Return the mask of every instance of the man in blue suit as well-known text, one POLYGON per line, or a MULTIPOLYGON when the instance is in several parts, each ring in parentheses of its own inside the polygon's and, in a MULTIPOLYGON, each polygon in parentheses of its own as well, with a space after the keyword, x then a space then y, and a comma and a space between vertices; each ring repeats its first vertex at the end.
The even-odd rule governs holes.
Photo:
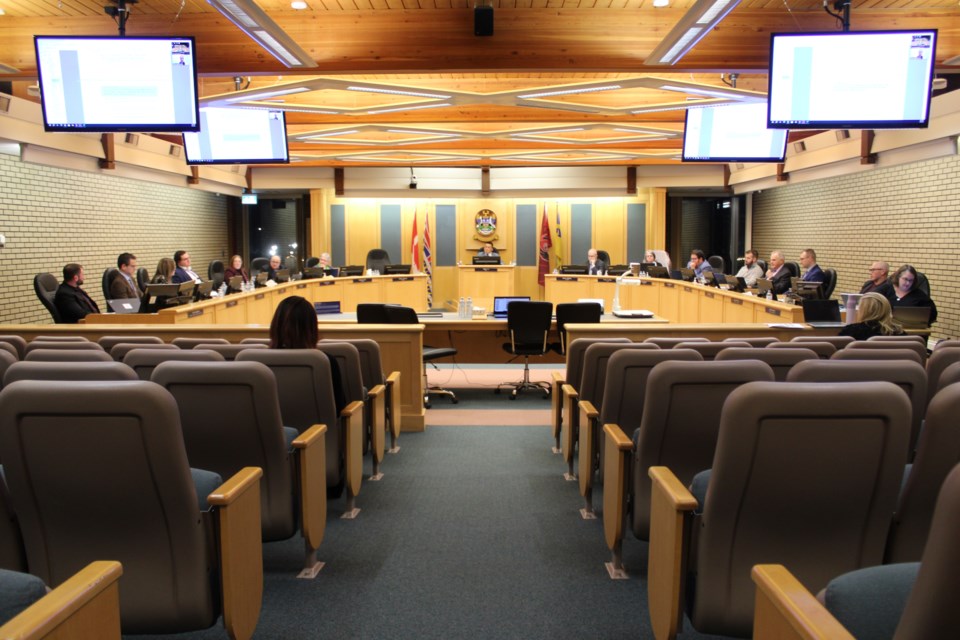
POLYGON ((191 268, 191 261, 189 253, 183 250, 178 250, 174 255, 174 260, 176 267, 172 279, 172 283, 195 282, 199 283, 201 279, 191 268))
POLYGON ((824 273, 816 262, 816 255, 813 249, 809 248, 802 251, 800 255, 800 265, 805 271, 801 279, 804 281, 817 282, 824 282, 824 273))

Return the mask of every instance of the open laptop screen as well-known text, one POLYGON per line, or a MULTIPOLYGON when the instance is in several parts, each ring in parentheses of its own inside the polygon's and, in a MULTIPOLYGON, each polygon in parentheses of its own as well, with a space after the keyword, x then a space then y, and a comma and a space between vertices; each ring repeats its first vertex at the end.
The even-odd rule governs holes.
POLYGON ((515 301, 530 301, 530 296, 516 296, 512 297, 494 297, 494 307, 493 312, 495 316, 507 316, 507 307, 510 302, 515 301))

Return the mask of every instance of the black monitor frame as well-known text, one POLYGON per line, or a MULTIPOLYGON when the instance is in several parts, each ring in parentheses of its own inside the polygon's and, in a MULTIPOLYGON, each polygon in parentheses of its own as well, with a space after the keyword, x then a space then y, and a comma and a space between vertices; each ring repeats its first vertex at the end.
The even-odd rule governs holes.
POLYGON ((275 282, 280 283, 287 282, 291 280, 291 273, 289 269, 278 269, 275 273, 275 282))
POLYGON ((696 274, 695 270, 689 268, 683 267, 679 269, 681 275, 681 279, 688 282, 692 282, 696 279, 696 274))
POLYGON ((795 277, 791 279, 791 289, 794 294, 801 298, 819 300, 824 299, 822 284, 820 281, 806 281, 795 277))
POLYGON ((361 265, 346 265, 339 268, 339 277, 356 277, 364 275, 365 268, 361 265))
POLYGON ((384 268, 383 275, 407 275, 411 273, 412 264, 387 264, 384 268))
POLYGON ((562 265, 560 268, 560 273, 564 275, 588 275, 589 268, 585 265, 562 265))
POLYGON ((501 265, 501 260, 500 256, 475 255, 472 259, 472 264, 477 265, 501 265))
POLYGON ((671 279, 670 271, 665 266, 655 265, 648 263, 643 263, 648 265, 650 265, 643 269, 647 273, 647 277, 665 279, 671 279))

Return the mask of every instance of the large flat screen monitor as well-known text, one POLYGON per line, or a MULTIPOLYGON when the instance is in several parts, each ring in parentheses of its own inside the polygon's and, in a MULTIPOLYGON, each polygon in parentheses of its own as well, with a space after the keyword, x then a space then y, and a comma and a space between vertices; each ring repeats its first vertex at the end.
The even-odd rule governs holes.
POLYGON ((46 131, 103 132, 172 132, 197 131, 199 124, 194 41, 192 37, 145 37, 35 36, 35 42, 44 124, 46 131))
POLYGON ((196 133, 183 133, 183 139, 187 165, 214 164, 244 164, 289 163, 284 111, 276 109, 256 109, 201 107, 200 112, 200 130, 196 133))
POLYGON ((931 90, 937 34, 935 29, 905 31, 798 33, 772 34, 768 92, 768 125, 773 128, 796 129, 838 129, 923 128, 928 125, 931 90))
POLYGON ((784 129, 768 129, 766 120, 767 106, 765 102, 756 102, 730 105, 692 108, 686 110, 682 159, 685 162, 782 162, 784 158, 788 131, 784 129))

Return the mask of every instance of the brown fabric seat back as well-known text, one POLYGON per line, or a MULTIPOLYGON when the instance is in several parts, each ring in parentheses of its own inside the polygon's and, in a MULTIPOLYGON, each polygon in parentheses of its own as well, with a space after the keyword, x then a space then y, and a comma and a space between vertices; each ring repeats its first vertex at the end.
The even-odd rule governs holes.
POLYGON ((797 363, 802 361, 819 359, 816 353, 809 349, 799 347, 795 349, 780 348, 775 350, 766 348, 756 349, 733 348, 724 350, 717 355, 716 361, 745 360, 759 360, 766 363, 772 368, 776 381, 784 381, 790 369, 797 363))
POLYGON ((30 361, 55 362, 59 361, 66 362, 109 362, 114 360, 110 355, 101 349, 95 350, 78 350, 53 348, 51 349, 34 349, 26 354, 24 361, 30 361))
POLYGON ((900 341, 914 342, 926 349, 927 341, 924 336, 913 334, 906 334, 902 335, 884 335, 872 336, 867 339, 867 342, 902 342, 900 341))
POLYGON ((750 577, 751 566, 760 563, 776 563, 790 567, 802 584, 815 593, 835 576, 851 570, 880 563, 905 464, 909 433, 910 405, 905 393, 890 382, 857 382, 832 384, 751 382, 730 393, 721 413, 719 437, 702 514, 691 525, 697 533, 694 596, 687 609, 694 627, 704 633, 750 637, 752 627, 755 589, 750 577))
POLYGON ((176 402, 164 388, 145 382, 18 381, 0 392, 0 412, 9 417, 0 424, 0 444, 11 501, 23 532, 30 571, 52 586, 60 584, 89 562, 106 558, 120 561, 124 567, 119 593, 123 633, 168 633, 210 627, 219 615, 219 598, 212 593, 217 560, 208 549, 209 519, 201 516, 183 442, 176 402))
POLYGON ((122 343, 145 344, 163 344, 163 340, 157 336, 113 335, 108 335, 100 338, 97 342, 105 351, 110 352, 114 345, 122 343))
MULTIPOLYGON (((911 360, 919 364, 923 363, 922 359, 915 350, 908 348, 898 348, 898 345, 893 345, 894 348, 872 348, 865 342, 857 342, 835 353, 830 359, 849 360, 911 360), (853 347, 859 344, 866 345, 865 347, 853 347)), ((889 343, 873 343, 874 345, 879 344, 891 344, 889 343)))
POLYGON ((25 350, 25 356, 30 354, 34 350, 42 349, 49 350, 54 349, 104 351, 104 349, 98 344, 84 340, 80 341, 54 340, 45 340, 35 339, 26 345, 25 350))
POLYGON ((343 472, 343 451, 345 441, 335 403, 330 363, 327 355, 315 349, 247 350, 238 355, 237 362, 249 361, 262 363, 270 368, 275 377, 284 426, 296 428, 301 433, 315 424, 325 424, 327 428, 325 441, 327 480, 328 487, 337 485, 343 472))
POLYGON ((726 342, 704 342, 694 341, 692 342, 683 342, 675 344, 672 349, 692 349, 698 352, 702 356, 704 361, 713 361, 718 353, 723 350, 729 348, 754 348, 749 342, 724 341, 726 342))
MULTIPOLYGON (((960 381, 960 362, 956 362, 947 366, 940 375, 937 385, 936 392, 960 381)), ((930 388, 929 377, 928 378, 928 389, 930 388)))
POLYGON ((19 363, 16 357, 5 351, 0 351, 0 388, 6 384, 6 375, 10 367, 15 364, 19 363))
POLYGON ((106 362, 59 362, 26 361, 15 363, 7 369, 2 378, 4 386, 20 380, 72 380, 76 381, 91 380, 138 380, 136 373, 127 365, 112 361, 106 362))
POLYGON ((709 339, 704 337, 651 337, 645 339, 643 343, 654 344, 663 349, 670 349, 674 347, 674 345, 684 342, 709 342, 709 339))
POLYGON ((197 349, 209 350, 218 353, 227 361, 231 361, 235 360, 238 354, 243 351, 249 349, 264 349, 269 348, 265 345, 255 344, 204 344, 197 347, 197 349))
POLYGON ((797 336, 790 339, 790 342, 828 342, 834 345, 838 351, 853 343, 857 340, 850 336, 797 336))
POLYGON ((123 362, 127 354, 134 349, 140 350, 175 351, 182 351, 179 347, 175 345, 166 343, 130 343, 122 342, 114 344, 110 347, 109 352, 112 358, 119 362, 123 362))
POLYGON ((177 337, 171 343, 182 349, 190 349, 195 348, 199 345, 208 344, 230 344, 230 342, 223 338, 205 338, 177 337))
POLYGON ((903 360, 872 361, 852 360, 823 360, 798 363, 788 374, 787 381, 794 382, 847 382, 886 381, 898 385, 907 395, 910 400, 912 414, 908 458, 912 459, 924 418, 926 414, 927 378, 923 367, 913 361, 903 360))
POLYGON ((326 354, 331 360, 335 360, 339 369, 344 398, 347 403, 354 401, 364 402, 366 396, 362 378, 360 354, 357 348, 352 344, 345 342, 320 342, 317 346, 318 350, 326 354))
POLYGON ((616 352, 620 350, 655 350, 660 348, 650 344, 629 342, 631 343, 597 343, 589 346, 585 352, 581 377, 578 388, 579 400, 591 402, 598 411, 602 411, 602 405, 606 376, 606 369, 609 358, 616 352))
POLYGON ((891 529, 885 562, 892 563, 920 561, 940 487, 948 473, 960 462, 960 429, 957 421, 960 414, 960 385, 952 385, 939 392, 928 406, 924 428, 921 434, 911 471, 902 491, 891 529))
POLYGON ((384 383, 384 375, 379 344, 375 341, 370 339, 323 339, 317 344, 344 342, 352 345, 357 349, 360 359, 362 384, 368 390, 377 385, 384 383))
POLYGON ((7 343, 14 346, 17 352, 19 360, 24 358, 27 343, 25 339, 18 335, 0 335, 0 341, 7 343))
POLYGON ((582 375, 583 361, 585 350, 591 345, 600 342, 604 342, 627 343, 632 342, 627 338, 582 338, 571 341, 567 346, 566 353, 566 363, 565 382, 576 388, 579 386, 582 375))
POLYGON ((960 535, 960 470, 956 466, 949 474, 940 489, 930 530, 917 578, 906 604, 893 640, 913 640, 919 638, 937 638, 958 637, 960 633, 956 608, 956 595, 960 590, 960 573, 956 569, 960 564, 960 546, 956 543, 960 535))
POLYGON ((960 349, 946 348, 933 350, 927 360, 926 367, 928 383, 928 388, 927 401, 929 403, 940 388, 940 379, 946 368, 955 363, 960 362, 960 349))
MULTIPOLYGON (((828 359, 837 351, 837 347, 833 344, 825 341, 821 342, 815 341, 803 341, 802 348, 813 350, 821 359, 828 359)), ((766 348, 797 348, 799 343, 793 342, 783 342, 777 341, 767 345, 766 348)))
POLYGON ((725 338, 723 342, 746 342, 755 348, 761 348, 766 347, 768 344, 779 341, 774 337, 745 337, 741 338, 737 337, 725 338))
POLYGON ((262 467, 261 490, 261 528, 264 541, 290 538, 296 530, 293 497, 292 468, 283 432, 275 379, 269 368, 257 362, 209 362, 167 361, 156 366, 150 379, 171 393, 177 402, 188 459, 192 467, 213 471, 226 479, 247 466, 262 467))
POLYGON ((139 379, 149 381, 156 366, 162 362, 171 361, 224 361, 223 356, 207 349, 184 350, 177 348, 171 349, 135 348, 126 352, 123 358, 123 363, 131 368, 137 375, 139 379))
POLYGON ((728 395, 742 384, 757 381, 774 381, 773 370, 765 363, 753 360, 722 362, 690 362, 670 361, 656 366, 650 373, 643 394, 646 398, 642 408, 642 419, 639 430, 633 434, 634 450, 631 467, 632 486, 631 490, 632 502, 631 525, 634 535, 641 540, 649 540, 651 485, 648 469, 652 466, 667 466, 684 485, 689 485, 695 474, 711 467, 718 437, 721 410, 728 395))
POLYGON ((909 349, 916 353, 920 359, 921 364, 924 364, 927 356, 925 343, 914 341, 910 335, 904 338, 897 338, 893 340, 881 340, 869 339, 865 341, 857 341, 847 346, 847 349, 909 349))
POLYGON ((38 335, 31 342, 90 342, 90 340, 84 336, 74 335, 38 335))

